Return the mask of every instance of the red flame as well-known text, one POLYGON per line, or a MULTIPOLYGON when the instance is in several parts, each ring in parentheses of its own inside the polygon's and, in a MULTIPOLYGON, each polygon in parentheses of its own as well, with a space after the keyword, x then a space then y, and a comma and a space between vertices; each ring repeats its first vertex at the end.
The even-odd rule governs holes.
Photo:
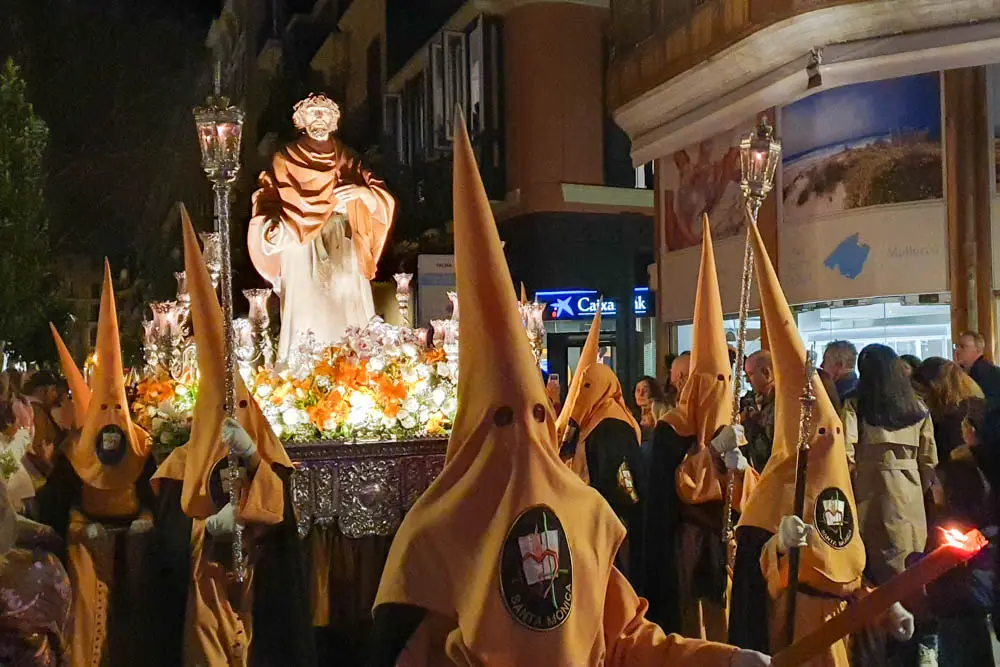
POLYGON ((985 538, 978 530, 974 529, 964 533, 955 528, 940 528, 945 545, 971 553, 976 553, 986 546, 987 542, 985 538))

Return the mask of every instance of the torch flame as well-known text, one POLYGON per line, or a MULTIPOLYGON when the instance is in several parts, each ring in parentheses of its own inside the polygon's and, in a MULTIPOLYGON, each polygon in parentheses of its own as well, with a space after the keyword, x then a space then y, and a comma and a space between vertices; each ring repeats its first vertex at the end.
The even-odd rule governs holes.
POLYGON ((974 529, 964 533, 955 528, 940 528, 944 541, 945 545, 968 552, 973 553, 977 552, 986 546, 987 542, 985 538, 978 530, 974 529))

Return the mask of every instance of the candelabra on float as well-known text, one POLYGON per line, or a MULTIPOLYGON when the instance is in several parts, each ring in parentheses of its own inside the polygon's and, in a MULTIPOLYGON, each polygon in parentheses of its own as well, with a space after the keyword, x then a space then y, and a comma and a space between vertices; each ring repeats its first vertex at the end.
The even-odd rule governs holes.
MULTIPOLYGON (((750 223, 756 224, 760 208, 773 186, 775 172, 781 156, 781 143, 774 136, 773 129, 763 117, 759 125, 740 141, 739 147, 741 162, 741 189, 745 202, 745 212, 748 219, 742 274, 736 356, 734 373, 731 422, 738 425, 740 418, 740 403, 745 353, 746 325, 749 313, 753 266, 750 223)), ((728 476, 725 495, 722 538, 727 550, 728 565, 732 566, 733 550, 729 547, 733 536, 732 517, 732 504, 736 474, 730 472, 728 476)))
POLYGON ((253 348, 253 364, 255 368, 259 367, 272 368, 274 361, 274 348, 270 330, 270 319, 267 304, 273 290, 267 288, 243 289, 243 293, 249 304, 249 310, 248 321, 253 348))
MULTIPOLYGON (((231 190, 238 174, 244 112, 221 95, 221 63, 216 62, 213 95, 208 98, 205 105, 193 110, 204 170, 213 185, 216 231, 218 235, 220 302, 225 330, 226 376, 225 411, 228 416, 235 416, 235 379, 236 367, 233 320, 231 251, 229 223, 231 190)), ((226 484, 231 504, 237 507, 239 500, 239 488, 243 472, 239 457, 231 450, 229 454, 226 484)), ((243 582, 245 575, 242 526, 235 522, 233 539, 233 572, 237 580, 243 582)))
POLYGON ((411 282, 414 274, 404 273, 399 273, 394 275, 394 279, 396 283, 396 298, 401 321, 401 326, 408 327, 412 326, 410 311, 412 290, 411 292, 411 282))

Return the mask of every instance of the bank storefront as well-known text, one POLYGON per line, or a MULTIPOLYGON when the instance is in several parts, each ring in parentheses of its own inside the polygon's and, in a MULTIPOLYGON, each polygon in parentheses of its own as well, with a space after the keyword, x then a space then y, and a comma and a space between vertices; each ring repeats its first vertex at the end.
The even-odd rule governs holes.
MULTIPOLYGON (((579 358, 593 319, 599 308, 602 315, 601 356, 604 361, 617 371, 618 346, 617 325, 619 303, 613 299, 603 299, 596 290, 567 289, 563 290, 541 290, 535 293, 535 299, 548 305, 546 313, 547 354, 543 362, 544 369, 559 376, 565 386, 568 373, 576 373, 579 362, 579 358)), ((631 305, 636 325, 636 343, 639 348, 639 374, 655 374, 656 361, 655 312, 655 301, 649 287, 636 287, 633 291, 631 305)))

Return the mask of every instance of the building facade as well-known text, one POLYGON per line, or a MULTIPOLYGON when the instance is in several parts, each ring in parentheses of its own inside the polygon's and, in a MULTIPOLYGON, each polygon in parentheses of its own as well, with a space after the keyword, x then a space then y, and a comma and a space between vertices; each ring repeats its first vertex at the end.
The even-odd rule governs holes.
MULTIPOLYGON (((738 140, 763 116, 776 126, 784 151, 773 191, 762 210, 759 223, 807 346, 845 337, 860 347, 871 342, 887 343, 901 353, 951 357, 951 340, 965 328, 982 331, 992 352, 996 343, 998 243, 993 241, 1000 214, 997 185, 997 138, 1000 127, 1000 26, 996 2, 989 0, 912 0, 907 2, 751 0, 612 0, 606 98, 616 120, 631 138, 633 164, 656 161, 657 308, 663 348, 688 348, 702 213, 711 216, 725 309, 735 317, 739 296, 745 230, 739 190, 738 140)), ((750 319, 750 350, 761 344, 760 320, 750 319)))
POLYGON ((440 3, 437 15, 414 31, 414 3, 387 3, 388 52, 384 98, 384 136, 394 157, 404 164, 449 163, 455 107, 463 111, 515 282, 523 283, 529 296, 547 303, 547 369, 564 379, 576 363, 600 294, 604 296, 604 351, 627 387, 655 363, 654 340, 649 323, 650 309, 629 307, 648 285, 647 267, 653 257, 653 195, 648 168, 633 169, 627 160, 628 140, 610 118, 603 101, 608 3, 594 0, 516 1, 440 3), (406 25, 410 34, 406 49, 393 49, 392 35, 406 25))

